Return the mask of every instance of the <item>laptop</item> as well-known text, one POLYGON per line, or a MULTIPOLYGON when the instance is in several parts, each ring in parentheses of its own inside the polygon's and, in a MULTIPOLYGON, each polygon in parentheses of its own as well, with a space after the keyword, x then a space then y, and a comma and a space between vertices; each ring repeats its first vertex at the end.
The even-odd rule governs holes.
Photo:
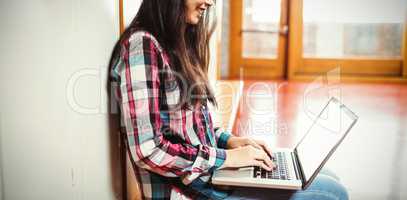
POLYGON ((267 171, 259 167, 250 167, 216 170, 212 178, 213 185, 268 188, 298 190, 305 189, 309 186, 327 161, 357 121, 358 117, 349 109, 336 98, 331 98, 313 122, 302 139, 298 143, 294 149, 274 149, 272 159, 277 166, 275 170, 271 171, 267 171))

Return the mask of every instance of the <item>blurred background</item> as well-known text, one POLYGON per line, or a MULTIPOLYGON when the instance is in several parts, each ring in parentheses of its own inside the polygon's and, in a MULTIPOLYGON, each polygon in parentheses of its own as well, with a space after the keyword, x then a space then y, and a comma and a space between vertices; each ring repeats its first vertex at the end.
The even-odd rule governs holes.
MULTIPOLYGON (((233 106, 237 95, 240 103, 229 110, 229 117, 221 117, 236 135, 250 135, 263 138, 274 147, 294 147, 312 121, 312 113, 318 112, 330 96, 337 96, 359 116, 359 122, 327 164, 338 175, 350 194, 351 199, 384 199, 395 200, 407 199, 407 192, 402 188, 407 188, 407 117, 407 0, 216 0, 216 12, 217 28, 211 44, 210 78, 219 95, 233 94, 233 106)), ((137 199, 138 190, 129 181, 129 169, 123 159, 116 115, 109 113, 106 89, 107 65, 114 44, 123 30, 137 12, 141 0, 15 0, 0 2, 0 94, 0 200, 41 199, 85 200, 92 199, 137 199)))

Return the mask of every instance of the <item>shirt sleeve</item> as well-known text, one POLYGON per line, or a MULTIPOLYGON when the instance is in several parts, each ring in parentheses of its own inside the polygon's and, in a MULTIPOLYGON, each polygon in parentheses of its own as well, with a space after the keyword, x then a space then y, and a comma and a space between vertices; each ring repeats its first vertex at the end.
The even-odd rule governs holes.
POLYGON ((229 139, 232 135, 231 133, 227 131, 222 128, 218 127, 214 127, 215 135, 217 142, 217 147, 219 148, 226 149, 227 147, 227 143, 229 139))
POLYGON ((162 67, 158 65, 159 51, 156 41, 147 35, 133 36, 125 43, 122 55, 123 65, 119 70, 120 76, 120 90, 121 100, 120 104, 123 121, 126 129, 128 146, 132 158, 138 166, 167 177, 182 177, 182 181, 187 185, 203 173, 208 173, 220 167, 226 158, 225 150, 204 145, 193 146, 189 144, 176 144, 166 140, 161 131, 163 122, 160 116, 160 96, 159 92, 160 84, 159 72, 162 67))

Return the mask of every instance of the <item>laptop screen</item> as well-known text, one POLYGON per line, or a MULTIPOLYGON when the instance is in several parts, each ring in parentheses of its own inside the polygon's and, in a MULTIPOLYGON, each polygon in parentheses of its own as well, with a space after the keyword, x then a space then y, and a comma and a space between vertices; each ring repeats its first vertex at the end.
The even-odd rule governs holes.
POLYGON ((321 112, 308 131, 308 132, 296 147, 297 155, 303 170, 305 182, 308 182, 319 167, 324 161, 340 142, 357 119, 357 117, 335 98, 332 98, 321 112))

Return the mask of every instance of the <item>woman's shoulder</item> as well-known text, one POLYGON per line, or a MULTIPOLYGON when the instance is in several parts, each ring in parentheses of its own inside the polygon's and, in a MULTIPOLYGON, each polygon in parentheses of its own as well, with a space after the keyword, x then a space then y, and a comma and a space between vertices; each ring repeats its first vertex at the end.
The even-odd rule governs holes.
POLYGON ((163 51, 163 49, 156 38, 149 32, 143 30, 140 30, 133 32, 130 36, 128 41, 131 43, 138 45, 137 44, 143 45, 141 44, 143 44, 145 40, 151 41, 157 49, 161 52, 163 51))

